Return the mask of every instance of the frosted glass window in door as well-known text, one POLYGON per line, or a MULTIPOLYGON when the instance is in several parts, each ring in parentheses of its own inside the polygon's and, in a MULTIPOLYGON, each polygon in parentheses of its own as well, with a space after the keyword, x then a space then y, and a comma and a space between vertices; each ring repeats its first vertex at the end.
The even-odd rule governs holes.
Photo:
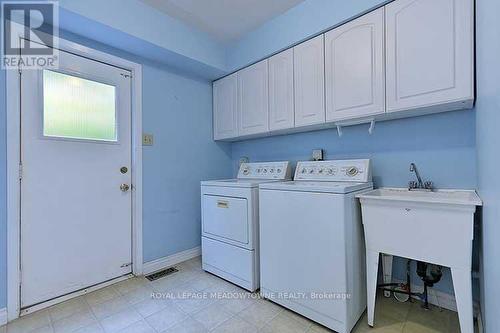
POLYGON ((66 74, 48 70, 43 70, 43 136, 52 137, 108 141, 117 141, 116 99, 116 92, 114 86, 66 74))

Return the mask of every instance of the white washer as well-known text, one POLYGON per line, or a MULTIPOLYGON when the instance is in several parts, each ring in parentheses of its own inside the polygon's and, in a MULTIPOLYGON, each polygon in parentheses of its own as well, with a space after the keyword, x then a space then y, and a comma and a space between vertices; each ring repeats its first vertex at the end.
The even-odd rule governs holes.
POLYGON ((365 250, 359 204, 354 195, 372 189, 370 160, 342 160, 314 162, 298 162, 293 183, 260 184, 259 196, 260 214, 260 246, 261 292, 263 296, 304 316, 338 332, 350 332, 366 308, 365 250))
POLYGON ((262 163, 243 163, 240 167, 237 179, 219 180, 201 182, 202 222, 202 266, 204 270, 210 272, 236 284, 252 292, 259 288, 259 263, 258 222, 259 218, 258 197, 258 188, 259 184, 282 181, 290 179, 291 171, 289 162, 266 162, 262 163))

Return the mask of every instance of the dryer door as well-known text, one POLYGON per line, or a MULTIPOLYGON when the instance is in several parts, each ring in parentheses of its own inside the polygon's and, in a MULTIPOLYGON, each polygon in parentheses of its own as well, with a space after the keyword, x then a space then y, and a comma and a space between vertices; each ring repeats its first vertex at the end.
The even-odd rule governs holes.
POLYGON ((203 212, 202 227, 203 236, 246 247, 249 243, 249 221, 248 202, 246 198, 229 197, 206 194, 203 197, 203 212))

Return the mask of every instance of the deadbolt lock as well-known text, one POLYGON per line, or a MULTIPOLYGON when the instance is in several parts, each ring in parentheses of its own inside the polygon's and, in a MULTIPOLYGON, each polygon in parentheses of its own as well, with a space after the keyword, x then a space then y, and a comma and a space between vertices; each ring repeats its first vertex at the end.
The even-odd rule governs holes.
POLYGON ((126 184, 121 184, 120 186, 120 190, 123 192, 127 192, 130 188, 130 185, 126 184))
POLYGON ((128 172, 128 168, 124 166, 120 168, 120 172, 123 174, 126 174, 128 172))

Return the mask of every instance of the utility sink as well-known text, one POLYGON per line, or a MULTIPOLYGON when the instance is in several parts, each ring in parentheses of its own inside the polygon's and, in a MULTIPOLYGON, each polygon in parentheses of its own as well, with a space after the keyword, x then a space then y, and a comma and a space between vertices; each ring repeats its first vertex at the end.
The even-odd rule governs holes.
POLYGON ((458 205, 481 206, 482 204, 481 200, 475 191, 469 190, 436 190, 432 191, 420 190, 411 190, 400 188, 380 188, 357 196, 358 198, 367 199, 412 202, 426 203, 441 204, 458 205))
POLYGON ((437 190, 433 191, 411 190, 400 188, 382 188, 357 195, 361 203, 363 225, 365 234, 367 271, 368 313, 368 324, 373 327, 375 302, 377 283, 377 276, 380 254, 394 255, 448 267, 451 269, 456 301, 462 333, 473 333, 473 317, 471 275, 472 246, 474 231, 474 214, 477 206, 483 205, 481 200, 475 191, 463 190, 437 190))

